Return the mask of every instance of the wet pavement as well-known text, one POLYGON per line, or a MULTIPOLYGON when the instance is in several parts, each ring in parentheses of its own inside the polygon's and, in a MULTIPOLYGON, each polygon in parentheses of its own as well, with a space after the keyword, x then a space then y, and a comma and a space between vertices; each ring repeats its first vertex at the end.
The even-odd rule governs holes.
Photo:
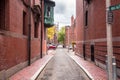
POLYGON ((47 65, 37 78, 36 80, 89 80, 88 76, 84 73, 78 65, 67 55, 67 51, 66 50, 62 48, 60 48, 56 49, 56 51, 55 56, 51 59, 47 65))

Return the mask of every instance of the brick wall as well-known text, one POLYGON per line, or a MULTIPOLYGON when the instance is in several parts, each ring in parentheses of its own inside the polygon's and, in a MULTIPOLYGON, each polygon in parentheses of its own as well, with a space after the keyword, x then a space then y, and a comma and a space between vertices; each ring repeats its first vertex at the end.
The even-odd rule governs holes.
MULTIPOLYGON (((86 26, 84 34, 85 34, 84 37, 85 37, 85 41, 87 41, 86 47, 85 50, 86 48, 85 54, 86 52, 86 58, 89 58, 90 60, 91 56, 90 57, 91 53, 90 50, 91 52, 91 46, 90 48, 92 41, 92 40, 106 38, 106 22, 105 24, 106 20, 105 16, 106 18, 105 5, 105 1, 101 1, 97 0, 96 1, 92 1, 90 4, 85 4, 84 7, 84 11, 88 11, 88 25, 86 26), (102 3, 102 7, 101 5, 102 3), (88 6, 89 5, 89 8, 88 6)), ((102 59, 104 59, 100 56, 98 56, 102 59)), ((94 42, 95 44, 97 43, 95 42, 94 42)), ((99 40, 98 42, 100 43, 99 40)))
MULTIPOLYGON (((1 71, 10 69, 15 66, 20 64, 20 66, 16 68, 19 70, 21 69, 21 64, 19 63, 25 63, 23 62, 28 61, 28 38, 27 40, 28 36, 23 34, 23 11, 26 12, 26 26, 25 26, 27 30, 27 34, 28 34, 28 11, 27 7, 23 4, 22 0, 5 0, 5 5, 3 3, 4 0, 1 0, 0 3, 0 26, 4 26, 3 25, 6 27, 7 25, 7 30, 0 29, 0 74, 1 74, 1 71), (4 15, 6 16, 5 18, 3 17, 4 15), (4 23, 6 24, 1 24, 4 23), (4 8, 5 7, 5 10, 4 8)), ((39 21, 38 30, 38 38, 35 38, 34 35, 34 19, 33 14, 32 12, 31 19, 32 17, 31 22, 31 29, 32 27, 31 33, 32 31, 31 36, 32 36, 31 45, 31 60, 37 57, 41 58, 40 57, 40 50, 41 50, 40 46, 41 44, 40 45, 41 35, 40 37, 41 33, 41 24, 39 21)), ((40 5, 39 0, 35 0, 36 3, 40 5)), ((6 74, 4 73, 2 73, 2 74, 6 74)), ((12 72, 11 74, 13 74, 12 72)))
POLYGON ((66 25, 65 30, 65 46, 68 46, 68 27, 66 25))
MULTIPOLYGON (((83 53, 83 48, 82 46, 85 39, 85 57, 89 60, 91 60, 91 45, 94 45, 94 53, 95 61, 99 62, 100 63, 105 64, 106 57, 104 56, 107 54, 107 50, 106 33, 106 10, 105 3, 106 5, 105 1, 96 0, 92 0, 90 4, 86 4, 86 2, 84 2, 84 15, 83 15, 83 11, 82 10, 83 4, 82 0, 77 0, 76 3, 76 19, 77 35, 77 54, 82 55, 83 53), (84 27, 83 22, 84 20, 85 22, 85 18, 82 17, 82 16, 86 17, 85 16, 85 11, 88 11, 88 25, 83 28, 84 27)), ((114 17, 113 21, 114 19, 112 26, 113 26, 112 28, 113 34, 112 32, 113 38, 113 52, 116 57, 117 63, 117 67, 120 68, 120 43, 119 45, 120 41, 120 31, 119 33, 120 27, 120 10, 116 10, 114 11, 113 12, 114 17)), ((112 5, 114 5, 120 3, 120 1, 118 0, 114 1, 116 0, 111 0, 112 5)))
POLYGON ((77 54, 81 55, 81 57, 83 53, 81 52, 83 52, 82 48, 81 44, 82 45, 81 41, 83 40, 83 0, 76 0, 76 50, 77 54))
POLYGON ((74 35, 74 27, 72 26, 66 26, 65 29, 65 45, 68 46, 68 44, 73 44, 71 43, 75 40, 74 35))

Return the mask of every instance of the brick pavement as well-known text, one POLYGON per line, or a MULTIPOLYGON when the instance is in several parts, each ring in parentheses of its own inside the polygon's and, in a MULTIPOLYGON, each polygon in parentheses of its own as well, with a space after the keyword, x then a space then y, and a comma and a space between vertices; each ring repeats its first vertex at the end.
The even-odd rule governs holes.
POLYGON ((41 59, 38 60, 31 64, 31 66, 29 66, 23 69, 15 74, 8 79, 11 80, 35 80, 35 79, 38 75, 43 69, 52 57, 53 57, 54 51, 49 50, 51 51, 48 52, 48 55, 47 55, 41 59))
MULTIPOLYGON (((82 68, 85 73, 86 71, 86 73, 91 79, 92 80, 108 80, 106 70, 103 69, 99 67, 92 62, 85 60, 82 58, 76 55, 75 55, 73 51, 69 51, 68 55, 82 68)), ((120 80, 120 78, 117 78, 117 80, 120 80)))
POLYGON ((70 52, 68 55, 84 70, 85 73, 86 71, 86 73, 91 79, 92 80, 107 80, 107 75, 106 71, 97 66, 91 62, 87 61, 80 57, 76 55, 73 55, 75 54, 70 52))

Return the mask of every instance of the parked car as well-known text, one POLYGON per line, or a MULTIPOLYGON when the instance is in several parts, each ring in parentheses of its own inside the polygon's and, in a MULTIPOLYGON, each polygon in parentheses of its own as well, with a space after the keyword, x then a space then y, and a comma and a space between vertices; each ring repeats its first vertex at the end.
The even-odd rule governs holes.
POLYGON ((69 45, 69 48, 70 50, 73 49, 72 45, 69 45))
POLYGON ((49 44, 48 46, 47 44, 48 50, 51 49, 56 49, 57 46, 54 44, 49 44))

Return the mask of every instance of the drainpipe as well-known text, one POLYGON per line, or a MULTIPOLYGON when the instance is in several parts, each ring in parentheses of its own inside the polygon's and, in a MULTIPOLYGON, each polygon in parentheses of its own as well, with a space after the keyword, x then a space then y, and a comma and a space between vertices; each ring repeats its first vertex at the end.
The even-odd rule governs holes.
POLYGON ((30 67, 31 63, 31 0, 29 0, 29 1, 28 14, 29 14, 28 21, 28 64, 30 67))
POLYGON ((84 30, 83 35, 83 56, 84 60, 86 60, 85 55, 85 41, 86 33, 84 19, 85 21, 84 16, 84 0, 83 1, 83 30, 84 28, 83 32, 84 30))
POLYGON ((40 54, 40 58, 42 58, 42 54, 43 50, 42 51, 43 41, 43 22, 44 18, 43 9, 43 2, 44 0, 39 1, 41 2, 41 39, 40 46, 41 50, 40 54))

